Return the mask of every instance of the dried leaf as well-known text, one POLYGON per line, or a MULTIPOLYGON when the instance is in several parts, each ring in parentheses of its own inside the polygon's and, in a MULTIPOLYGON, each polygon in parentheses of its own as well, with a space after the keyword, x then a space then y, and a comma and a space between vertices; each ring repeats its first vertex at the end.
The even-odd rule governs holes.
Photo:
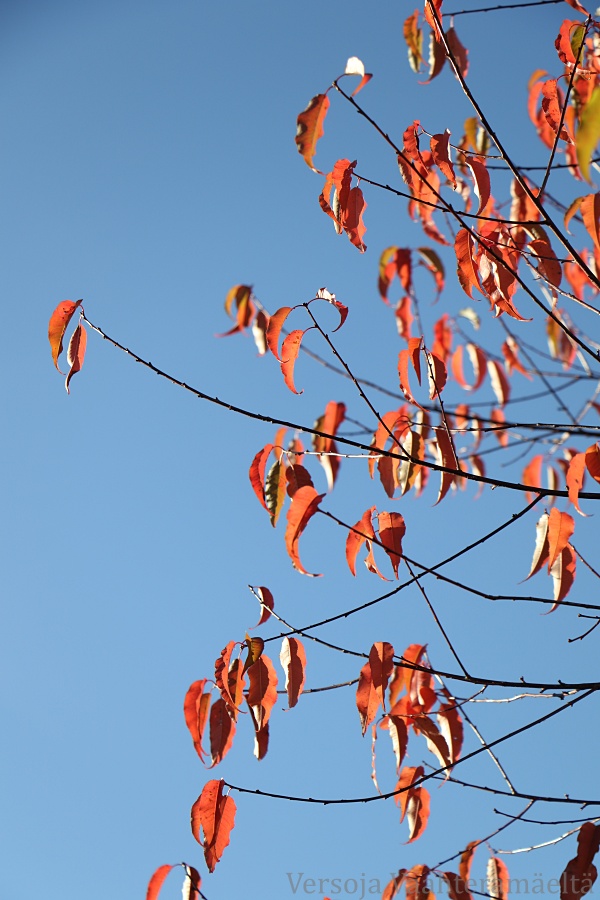
POLYGON ((294 495, 287 516, 287 525, 285 537, 286 548, 294 566, 300 573, 314 577, 321 577, 316 573, 312 575, 306 571, 299 558, 299 539, 311 518, 316 512, 321 501, 326 494, 318 494, 312 486, 306 486, 298 489, 294 495))
POLYGON ((304 648, 301 642, 296 638, 288 638, 287 636, 283 638, 280 656, 280 661, 286 675, 285 688, 288 695, 288 704, 291 709, 297 704, 299 697, 303 690, 305 682, 306 656, 304 648))
POLYGON ((223 796, 224 780, 210 780, 204 787, 201 794, 192 807, 191 816, 192 833, 197 842, 203 846, 205 859, 210 872, 214 871, 216 865, 221 859, 224 849, 229 843, 231 830, 233 829, 236 809, 235 803, 231 795, 223 796), (200 830, 204 833, 204 839, 201 839, 200 830))

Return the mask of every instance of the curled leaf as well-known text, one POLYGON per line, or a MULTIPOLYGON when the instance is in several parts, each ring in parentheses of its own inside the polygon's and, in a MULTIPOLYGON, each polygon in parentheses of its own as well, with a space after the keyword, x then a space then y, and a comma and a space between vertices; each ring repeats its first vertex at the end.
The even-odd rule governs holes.
POLYGON ((53 362, 56 368, 60 372, 58 360, 63 349, 63 340, 64 334, 75 311, 79 307, 83 301, 81 300, 75 301, 65 300, 57 305, 50 319, 48 329, 48 336, 51 348, 53 362))
POLYGON ((305 110, 298 116, 297 123, 296 143, 298 150, 309 167, 314 171, 321 174, 319 170, 313 165, 313 159, 318 141, 324 134, 323 125, 330 103, 327 94, 319 94, 312 98, 305 110))

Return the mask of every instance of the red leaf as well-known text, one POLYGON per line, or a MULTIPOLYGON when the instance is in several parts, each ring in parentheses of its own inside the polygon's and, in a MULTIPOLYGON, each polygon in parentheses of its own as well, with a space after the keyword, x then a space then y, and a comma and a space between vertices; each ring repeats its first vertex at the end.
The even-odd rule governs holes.
POLYGON ((248 669, 249 687, 246 698, 251 709, 258 729, 262 729, 268 722, 272 709, 277 699, 277 687, 278 679, 272 662, 269 657, 263 655, 248 669))
POLYGON ((304 391, 297 391, 294 384, 294 367, 305 331, 298 329, 290 332, 286 337, 282 345, 282 352, 281 369, 285 383, 292 392, 296 394, 302 393, 304 391))
POLYGON ((75 302, 68 300, 64 301, 58 304, 51 316, 48 328, 48 336, 51 348, 53 362, 57 370, 63 374, 59 368, 58 364, 58 360, 63 349, 63 340, 64 334, 75 311, 83 301, 81 299, 75 302))
POLYGON ((461 43, 453 26, 446 31, 446 37, 449 49, 456 62, 459 71, 464 79, 468 72, 468 51, 461 43))
POLYGON ((548 542, 549 548, 548 569, 550 570, 558 556, 567 545, 574 531, 575 524, 573 518, 569 514, 561 512, 554 507, 550 512, 548 526, 548 542))
POLYGON ((369 725, 375 717, 379 708, 380 702, 378 694, 373 685, 373 682, 370 663, 368 661, 362 668, 360 673, 356 696, 356 703, 361 723, 362 736, 364 736, 369 725))
POLYGON ((474 259, 475 253, 475 247, 473 239, 470 233, 465 229, 460 229, 456 235, 454 248, 457 260, 457 275, 462 288, 468 296, 472 299, 472 288, 475 287, 480 293, 484 293, 480 285, 477 266, 474 259))
POLYGON ((385 709, 385 692, 391 675, 394 669, 394 650, 392 644, 385 642, 377 642, 372 645, 369 656, 369 660, 373 687, 384 709, 385 709))
POLYGON ((210 716, 210 744, 211 760, 210 769, 221 762, 231 748, 236 728, 234 721, 230 714, 228 703, 221 697, 216 700, 211 707, 210 716))
POLYGON ((583 221, 585 227, 593 241, 596 249, 600 252, 600 233, 599 229, 600 221, 600 193, 585 195, 581 200, 580 208, 583 221))
POLYGON ((400 869, 397 875, 392 878, 391 880, 386 886, 381 896, 381 900, 393 900, 397 895, 403 883, 406 871, 406 869, 400 869))
POLYGON ((235 802, 231 796, 223 796, 224 780, 210 780, 204 787, 201 794, 194 804, 191 811, 191 824, 193 836, 204 849, 205 860, 210 872, 214 871, 216 863, 220 861, 225 847, 229 844, 230 834, 233 828, 236 809, 235 802), (200 836, 200 828, 205 836, 203 841, 200 836))
POLYGON ((590 890, 597 878, 597 870, 592 861, 600 846, 600 826, 587 822, 582 825, 579 831, 577 855, 569 861, 560 879, 561 893, 561 900, 578 900, 590 890))
MULTIPOLYGON (((435 428, 436 440, 434 444, 434 449, 436 456, 436 462, 446 469, 458 469, 459 467, 454 452, 453 446, 445 428, 435 428)), ((457 477, 451 472, 440 470, 441 481, 435 506, 444 498, 457 477)))
POLYGON ((194 682, 187 691, 184 701, 184 715, 187 727, 191 734, 195 749, 202 760, 204 759, 205 753, 202 747, 202 737, 207 720, 210 706, 210 692, 203 692, 208 679, 202 679, 194 682))
POLYGON ((265 499, 264 480, 266 463, 271 452, 274 448, 272 444, 267 444, 255 455, 249 471, 249 476, 252 487, 259 501, 265 510, 269 511, 265 499))
POLYGON ((464 160, 472 172, 474 184, 475 192, 479 200, 479 207, 476 214, 479 215, 485 211, 491 196, 490 191, 491 190, 490 177, 483 159, 465 155, 464 160))
POLYGON ((261 602, 261 616, 254 628, 259 627, 267 622, 274 607, 274 600, 271 591, 265 587, 258 587, 253 588, 253 592, 261 602))
POLYGON ((398 578, 398 570, 402 555, 402 542, 406 529, 405 523, 402 515, 398 513, 379 512, 378 517, 378 523, 379 539, 385 551, 390 559, 395 576, 398 578))
POLYGON ((82 323, 78 324, 71 338, 68 349, 67 356, 67 361, 70 367, 65 383, 67 393, 70 393, 69 386, 72 376, 81 370, 84 361, 87 341, 87 333, 82 323))
POLYGON ((147 889, 146 900, 156 900, 160 892, 162 885, 170 871, 176 866, 173 865, 162 865, 154 873, 151 878, 147 889))
POLYGON ((306 655, 302 643, 296 638, 283 637, 283 640, 280 655, 280 661, 286 675, 286 679, 285 688, 287 692, 289 708, 293 708, 297 703, 299 697, 303 690, 305 682, 306 655))
POLYGON ((313 158, 316 152, 317 141, 324 135, 323 124, 330 104, 327 94, 319 94, 312 98, 305 110, 297 118, 297 131, 295 140, 299 151, 310 168, 317 173, 322 174, 313 164, 313 158))
POLYGON ((446 881, 448 885, 448 895, 451 900, 472 900, 472 895, 468 888, 467 884, 458 874, 451 872, 442 872, 442 876, 446 881))
POLYGON ((285 537, 286 548, 294 566, 300 573, 314 577, 321 577, 316 574, 312 575, 306 571, 299 558, 299 539, 310 519, 315 513, 325 494, 318 494, 312 486, 306 486, 298 489, 294 495, 287 516, 287 525, 285 537))
POLYGON ((427 826, 430 810, 430 795, 426 788, 420 787, 408 792, 408 800, 406 812, 409 828, 409 839, 407 843, 410 843, 420 838, 424 832, 427 826))
POLYGON ((346 542, 346 557, 351 573, 356 577, 356 557, 361 547, 365 540, 372 540, 374 537, 374 532, 372 524, 372 516, 375 509, 374 506, 364 512, 361 518, 353 527, 349 532, 346 542))
POLYGON ((436 134, 431 137, 430 146, 434 162, 446 177, 455 190, 456 187, 456 178, 453 166, 449 156, 449 143, 450 133, 447 129, 443 134, 436 134))

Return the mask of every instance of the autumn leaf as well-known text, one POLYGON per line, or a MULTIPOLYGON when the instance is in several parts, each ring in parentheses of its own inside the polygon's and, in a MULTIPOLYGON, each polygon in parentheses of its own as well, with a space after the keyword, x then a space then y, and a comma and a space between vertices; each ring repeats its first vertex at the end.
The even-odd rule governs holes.
POLYGON ((231 796, 222 794, 225 784, 222 779, 207 782, 191 810, 191 823, 192 833, 197 842, 203 847, 206 864, 210 872, 214 871, 216 864, 220 861, 225 847, 229 844, 231 830, 233 829, 236 809, 235 802, 231 796), (201 839, 201 830, 205 837, 201 839))
POLYGON ((550 570, 557 558, 569 541, 574 531, 575 525, 573 518, 569 514, 561 512, 554 507, 550 512, 548 526, 548 569, 550 570))
POLYGON ((196 750, 202 761, 204 759, 205 753, 202 747, 202 738, 208 717, 210 706, 210 691, 204 692, 208 679, 203 679, 194 682, 187 691, 184 701, 184 715, 187 727, 190 732, 196 750))
POLYGON ((63 337, 71 319, 75 311, 82 303, 82 299, 74 302, 69 300, 63 301, 56 307, 50 319, 48 329, 48 336, 51 348, 53 362, 57 370, 63 374, 58 365, 58 360, 63 349, 63 337))
POLYGON ((284 377, 285 384, 293 393, 298 394, 304 392, 296 390, 294 382, 294 368, 300 348, 302 340, 307 330, 296 329, 290 332, 283 341, 281 352, 282 356, 281 363, 281 370, 284 377))
POLYGON ((591 889, 597 878, 597 870, 593 862, 594 857, 598 851, 600 844, 600 826, 590 822, 586 822, 580 827, 578 835, 578 847, 576 856, 569 861, 561 876, 560 882, 561 892, 561 900, 579 900, 591 889))
POLYGON ((297 703, 305 683, 306 656, 304 648, 301 642, 296 638, 283 637, 283 640, 280 655, 280 661, 286 675, 285 690, 287 691, 289 708, 293 708, 297 703))
POLYGON ((398 513, 379 512, 378 517, 378 523, 379 539, 383 547, 391 562, 395 577, 398 578, 398 572, 399 566, 402 556, 402 540, 406 532, 406 528, 403 516, 398 513))
POLYGON ((600 138, 600 87, 595 86, 590 98, 584 107, 581 116, 580 124, 575 136, 576 155, 579 168, 585 180, 591 183, 590 172, 590 166, 593 153, 600 138))
POLYGON ((349 531, 346 543, 346 559, 352 575, 356 576, 356 557, 362 545, 365 541, 374 539, 374 532, 372 524, 372 517, 375 507, 372 507, 364 512, 361 518, 349 531))
POLYGON ((549 515, 545 512, 536 523, 536 542, 530 571, 524 580, 527 580, 540 571, 549 559, 548 526, 549 528, 549 515))
POLYGON ((221 762, 231 748, 236 728, 235 723, 230 713, 230 707, 221 696, 213 703, 210 712, 209 727, 211 762, 209 769, 215 766, 221 762))
POLYGON ((199 900, 200 894, 201 878, 198 872, 195 868, 184 863, 179 864, 160 866, 154 873, 151 878, 147 889, 146 900, 157 900, 159 893, 166 878, 171 870, 180 866, 184 868, 185 873, 185 877, 183 889, 183 900, 199 900))
POLYGON ((371 79, 372 75, 365 72, 364 65, 360 59, 356 57, 352 57, 348 59, 344 74, 345 75, 357 75, 361 77, 361 80, 358 85, 353 91, 351 96, 356 96, 371 79))
POLYGON ((252 711, 256 725, 259 730, 263 728, 269 720, 272 709, 277 700, 277 687, 278 679, 272 662, 268 656, 262 655, 248 670, 249 685, 246 700, 252 711))
POLYGON ((250 467, 249 474, 250 481, 255 494, 266 511, 269 511, 265 498, 264 480, 265 476, 266 463, 270 454, 275 447, 271 444, 266 444, 255 456, 250 467))
POLYGON ((226 296, 225 303, 225 311, 231 318, 235 319, 236 323, 229 331, 215 335, 219 338, 229 336, 244 331, 252 322, 254 318, 256 310, 254 303, 252 301, 252 287, 248 285, 239 284, 232 287, 226 296), (234 303, 236 308, 235 316, 233 313, 233 309, 234 303))
POLYGON ((285 537, 286 548, 294 566, 300 573, 314 577, 321 576, 307 572, 299 558, 299 539, 311 518, 316 512, 321 501, 326 494, 318 494, 313 486, 306 486, 298 489, 294 495, 287 516, 287 525, 285 537))
POLYGON ((509 892, 509 874, 506 866, 501 860, 496 857, 489 858, 487 866, 487 890, 488 894, 492 900, 507 900, 509 892))
POLYGON ((247 657, 244 666, 244 673, 260 659, 264 648, 264 640, 257 636, 251 638, 246 634, 245 646, 247 647, 247 657))
POLYGON ((265 587, 254 587, 256 588, 251 588, 252 592, 257 598, 261 605, 261 615, 259 620, 253 628, 259 627, 267 622, 274 607, 274 600, 271 591, 265 587))
POLYGON ((554 585, 554 604, 548 612, 553 612, 569 592, 574 582, 576 571, 576 554, 571 544, 567 544, 557 557, 550 570, 554 585))
POLYGON ((270 515, 271 526, 275 527, 282 511, 286 496, 287 476, 287 471, 283 462, 278 458, 272 465, 266 478, 264 492, 265 505, 270 515))
POLYGON ((356 696, 356 703, 360 718, 362 735, 364 736, 368 727, 375 717, 379 708, 380 700, 373 683, 370 663, 368 661, 362 668, 360 673, 356 696))
POLYGON ((297 121, 297 131, 295 140, 300 153, 309 167, 315 172, 322 174, 314 165, 313 161, 318 141, 324 134, 323 125, 330 103, 327 94, 319 94, 312 98, 305 110, 299 114, 297 121))
POLYGON ((578 453, 573 456, 569 463, 566 478, 566 483, 570 502, 574 505, 576 510, 583 516, 587 516, 581 509, 579 505, 579 493, 583 486, 586 468, 586 453, 578 453))

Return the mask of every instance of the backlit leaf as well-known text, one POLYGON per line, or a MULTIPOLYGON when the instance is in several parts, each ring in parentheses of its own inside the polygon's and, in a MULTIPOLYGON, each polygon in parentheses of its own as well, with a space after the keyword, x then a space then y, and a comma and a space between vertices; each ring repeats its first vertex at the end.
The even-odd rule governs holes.
POLYGON ((569 861, 561 876, 560 882, 561 894, 561 900, 579 900, 591 889, 597 878, 597 870, 593 862, 594 857, 598 851, 600 844, 600 826, 590 822, 582 824, 578 834, 578 847, 576 856, 569 861))
POLYGON ((591 159, 600 137, 600 87, 596 86, 582 112, 580 124, 575 136, 576 155, 579 168, 585 180, 591 183, 590 172, 591 159))
POLYGON ((210 780, 204 787, 200 795, 192 807, 191 816, 191 824, 193 836, 203 848, 206 862, 210 872, 214 871, 216 865, 221 859, 224 849, 229 843, 231 830, 233 829, 236 809, 235 803, 232 796, 223 796, 224 780, 210 780), (201 830, 204 836, 202 840, 201 830))
POLYGON ((324 134, 323 125, 330 103, 327 94, 319 94, 312 98, 305 110, 297 118, 297 131, 295 140, 299 151, 307 164, 312 170, 320 174, 320 170, 315 168, 313 161, 318 141, 324 134))
POLYGON ((214 767, 221 762, 231 748, 236 728, 234 721, 230 713, 228 705, 221 696, 213 704, 210 711, 209 728, 211 761, 210 768, 214 767))
POLYGON ((257 597, 261 603, 261 616, 254 628, 259 627, 267 622, 274 607, 274 600, 271 591, 265 587, 258 587, 253 588, 253 592, 257 597))
POLYGON ((550 570, 550 574, 553 578, 554 588, 553 596, 554 604, 548 612, 554 611, 558 605, 568 594, 573 584, 576 573, 576 555, 571 545, 567 544, 557 557, 550 570))
POLYGON ((281 369, 286 384, 291 391, 296 394, 302 393, 304 391, 297 391, 294 384, 294 368, 302 340, 306 331, 298 329, 290 332, 283 341, 281 353, 282 354, 281 369))
POLYGON ((548 529, 549 525, 549 515, 545 512, 536 523, 536 542, 530 571, 524 580, 527 580, 540 571, 549 559, 548 529))
POLYGON ((80 306, 83 301, 81 299, 77 301, 66 300, 58 304, 53 313, 50 319, 48 329, 48 336, 51 348, 53 362, 57 370, 60 372, 58 361, 63 348, 63 337, 71 319, 76 309, 80 306))
POLYGON ((268 656, 262 655, 248 670, 249 686, 246 698, 248 704, 251 708, 256 725, 259 730, 267 724, 273 707, 277 700, 277 687, 278 679, 272 662, 268 656))
POLYGON ((579 505, 579 493, 582 488, 586 469, 586 453, 578 453, 573 456, 569 464, 566 476, 566 483, 570 502, 574 505, 576 509, 581 515, 585 516, 579 505))
POLYGON ((196 751, 203 761, 205 753, 202 747, 202 738, 208 717, 211 696, 210 691, 205 692, 204 689, 207 683, 207 679, 203 679, 194 682, 188 690, 184 699, 184 715, 187 727, 190 732, 196 751))
POLYGON ((402 555, 402 540, 405 534, 406 528, 403 516, 398 513, 379 512, 378 517, 378 528, 380 541, 391 562, 395 576, 398 578, 398 570, 402 555))
POLYGON ((301 642, 296 638, 283 637, 280 655, 280 661, 286 676, 285 688, 288 696, 288 704, 291 709, 296 705, 304 687, 305 681, 306 657, 305 651, 301 642))
POLYGON ((346 557, 351 573, 356 577, 356 557, 363 543, 374 538, 374 532, 372 524, 372 517, 375 507, 371 507, 370 509, 366 510, 360 520, 350 530, 346 542, 346 557))
MULTIPOLYGON (((310 575, 304 567, 299 558, 299 540, 310 519, 316 512, 324 494, 318 494, 314 488, 310 486, 301 487, 294 495, 287 516, 287 525, 285 537, 286 548, 294 566, 301 574, 310 575)), ((311 577, 320 577, 316 573, 311 577)))
POLYGON ((364 736, 368 727, 375 717, 379 708, 380 700, 377 692, 374 687, 373 682, 370 663, 368 661, 362 668, 360 673, 356 696, 356 703, 360 718, 362 734, 364 736))
POLYGON ((76 327, 70 340, 67 355, 67 361, 70 367, 65 383, 67 393, 70 393, 69 386, 72 376, 81 370, 84 361, 87 341, 87 333, 82 323, 76 327))
POLYGON ((550 570, 558 556, 567 545, 574 531, 575 524, 573 518, 569 514, 561 512, 554 507, 550 512, 548 526, 548 545, 549 549, 548 568, 550 570))

